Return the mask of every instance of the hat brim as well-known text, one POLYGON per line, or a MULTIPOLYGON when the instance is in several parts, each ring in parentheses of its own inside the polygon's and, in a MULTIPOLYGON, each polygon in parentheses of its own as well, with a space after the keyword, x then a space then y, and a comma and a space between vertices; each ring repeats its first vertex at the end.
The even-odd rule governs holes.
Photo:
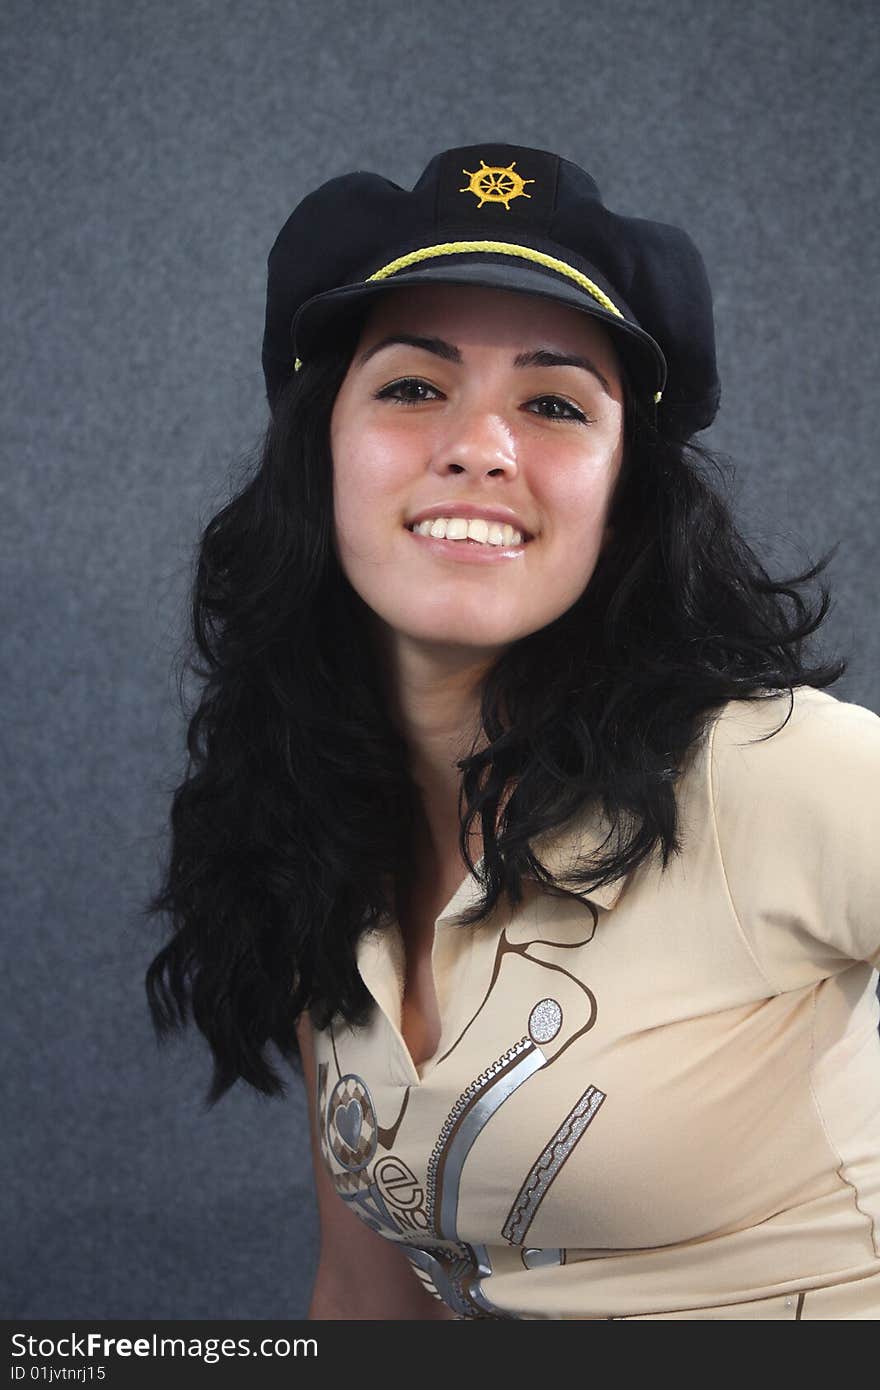
POLYGON ((581 288, 557 275, 507 260, 482 258, 475 260, 427 265, 377 281, 367 281, 338 287, 314 296, 302 304, 293 318, 291 333, 294 356, 304 361, 338 324, 347 317, 368 306, 369 301, 396 289, 425 285, 442 284, 503 289, 528 294, 570 306, 598 320, 616 336, 616 344, 633 375, 653 391, 662 391, 666 381, 667 364, 659 344, 637 324, 606 309, 581 288))

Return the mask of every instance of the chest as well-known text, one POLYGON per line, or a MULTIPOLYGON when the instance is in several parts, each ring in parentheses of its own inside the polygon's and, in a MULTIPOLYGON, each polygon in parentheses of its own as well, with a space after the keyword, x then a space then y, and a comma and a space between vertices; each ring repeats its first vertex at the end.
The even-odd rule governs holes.
POLYGON ((765 998, 749 957, 726 954, 728 970, 699 971, 702 920, 695 920, 686 951, 681 919, 667 921, 662 952, 650 952, 645 932, 621 913, 612 930, 598 930, 580 905, 533 893, 502 926, 467 932, 439 924, 431 968, 429 957, 433 904, 420 916, 405 914, 409 949, 404 968, 401 932, 378 934, 362 956, 363 976, 380 1004, 363 1032, 339 1031, 324 1050, 326 1135, 348 1176, 370 1155, 372 1218, 403 1232, 421 1226, 448 1238, 542 1249, 627 1250, 705 1238, 706 1233, 760 1219, 818 1181, 827 1152, 808 1087, 813 1012, 812 991, 765 998), (437 1031, 435 982, 444 1028, 437 1031), (410 1059, 424 1074, 412 1078, 410 1059), (400 1032, 411 1055, 402 1057, 400 1032), (807 1141, 814 1133, 823 1153, 807 1141))
POLYGON ((464 871, 451 869, 440 879, 426 879, 408 888, 400 899, 398 917, 404 949, 404 988, 401 1009, 400 1031, 414 1064, 418 1067, 436 1054, 442 1031, 442 1023, 432 962, 436 920, 458 885, 464 871))

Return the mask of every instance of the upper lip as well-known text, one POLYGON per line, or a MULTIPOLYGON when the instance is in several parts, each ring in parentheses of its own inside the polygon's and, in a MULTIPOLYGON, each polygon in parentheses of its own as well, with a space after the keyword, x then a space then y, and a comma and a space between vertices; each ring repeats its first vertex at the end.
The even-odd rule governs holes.
POLYGON ((530 540, 533 534, 513 511, 506 507, 488 506, 459 501, 440 503, 425 508, 412 515, 405 524, 410 528, 424 520, 440 517, 457 517, 469 519, 484 519, 490 522, 494 521, 503 524, 509 524, 522 533, 524 541, 530 540))

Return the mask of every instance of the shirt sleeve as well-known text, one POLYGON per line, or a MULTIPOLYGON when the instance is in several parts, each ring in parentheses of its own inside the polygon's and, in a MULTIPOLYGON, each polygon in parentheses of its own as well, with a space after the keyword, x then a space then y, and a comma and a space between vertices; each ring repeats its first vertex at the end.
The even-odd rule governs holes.
POLYGON ((760 701, 730 701, 716 721, 710 735, 711 792, 718 849, 734 912, 766 978, 780 990, 794 989, 835 974, 861 961, 880 969, 880 882, 880 718, 870 710, 809 687, 795 687, 792 715, 781 729, 791 704, 787 693, 760 701))

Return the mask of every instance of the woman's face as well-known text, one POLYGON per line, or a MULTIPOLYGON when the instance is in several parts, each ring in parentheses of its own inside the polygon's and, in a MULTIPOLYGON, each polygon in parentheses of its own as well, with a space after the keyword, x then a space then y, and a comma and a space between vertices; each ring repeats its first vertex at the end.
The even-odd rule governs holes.
POLYGON ((593 572, 606 535, 608 510, 623 456, 623 391, 617 357, 610 338, 597 321, 571 307, 505 290, 427 285, 391 291, 373 305, 334 405, 331 424, 336 549, 348 581, 397 641, 470 648, 489 655, 551 623, 579 599, 593 572), (483 518, 490 527, 506 522, 528 536, 520 543, 489 544, 486 527, 477 527, 477 539, 436 539, 413 532, 412 523, 427 514, 433 518, 483 518))

